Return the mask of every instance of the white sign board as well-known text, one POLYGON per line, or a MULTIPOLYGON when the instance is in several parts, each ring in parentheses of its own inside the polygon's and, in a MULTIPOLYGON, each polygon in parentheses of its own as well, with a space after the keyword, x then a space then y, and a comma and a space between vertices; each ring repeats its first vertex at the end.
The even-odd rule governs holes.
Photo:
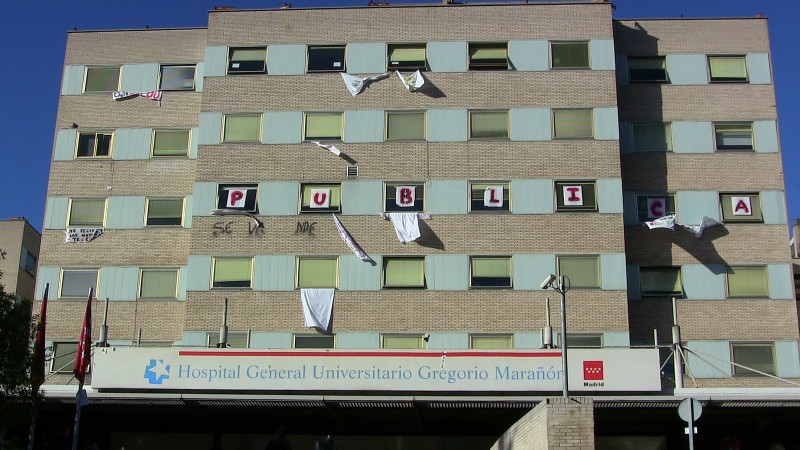
MULTIPOLYGON (((108 347, 95 349, 92 370, 92 389, 202 390, 211 391, 245 390, 258 391, 403 391, 440 392, 457 391, 480 392, 549 392, 562 390, 560 350, 515 350, 493 351, 471 350, 440 351, 426 350, 279 350, 200 349, 108 347)), ((571 349, 569 353, 570 391, 661 391, 658 351, 654 349, 571 349)))
POLYGON ((83 243, 91 241, 102 235, 105 229, 96 227, 84 228, 72 227, 65 230, 65 243, 83 243))

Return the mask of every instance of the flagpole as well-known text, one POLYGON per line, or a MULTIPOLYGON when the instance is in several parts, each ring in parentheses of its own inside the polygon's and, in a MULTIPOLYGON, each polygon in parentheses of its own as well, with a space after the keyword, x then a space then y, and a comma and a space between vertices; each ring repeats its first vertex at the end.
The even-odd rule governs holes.
POLYGON ((93 293, 93 288, 90 287, 88 296, 87 305, 77 351, 73 372, 79 383, 78 390, 76 394, 76 409, 72 445, 72 450, 77 450, 80 423, 81 407, 85 398, 84 387, 85 375, 91 355, 91 327, 92 323, 91 312, 93 293))

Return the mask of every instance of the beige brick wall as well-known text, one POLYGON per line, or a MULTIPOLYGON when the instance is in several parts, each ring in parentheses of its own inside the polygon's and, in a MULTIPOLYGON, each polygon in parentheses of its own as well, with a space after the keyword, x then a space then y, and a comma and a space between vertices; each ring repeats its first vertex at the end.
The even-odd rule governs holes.
POLYGON ((745 19, 644 19, 615 21, 613 28, 617 52, 630 55, 647 55, 677 53, 738 54, 749 52, 769 52, 769 41, 766 18, 750 18, 745 19))
POLYGON ((40 264, 46 266, 82 267, 119 266, 131 265, 138 266, 163 265, 186 265, 191 230, 179 228, 155 228, 151 229, 125 230, 106 230, 102 236, 88 243, 82 244, 64 244, 64 232, 60 230, 45 230, 42 241, 43 252, 40 264))
MULTIPOLYGON (((206 28, 186 28, 184 29, 149 29, 117 31, 69 32, 64 63, 68 65, 87 64, 121 64, 162 62, 167 63, 203 61, 206 42, 206 28)), ((146 14, 142 14, 142 25, 146 23, 146 14)))
POLYGON ((493 450, 507 450, 512 449, 541 450, 566 448, 580 450, 593 450, 595 446, 593 402, 592 398, 584 398, 574 397, 569 399, 559 398, 548 398, 544 400, 507 430, 490 449, 493 450))
POLYGON ((756 85, 731 83, 690 86, 642 84, 617 87, 621 121, 642 122, 669 121, 693 121, 774 120, 777 115, 774 85, 756 85))
POLYGON ((800 384, 800 379, 794 378, 787 379, 795 384, 791 384, 781 380, 767 377, 740 377, 713 379, 706 378, 693 380, 687 373, 684 377, 684 386, 687 388, 695 388, 695 381, 698 388, 737 388, 741 389, 762 388, 796 388, 796 384, 800 384))
POLYGON ((110 93, 87 94, 79 96, 60 96, 59 108, 56 120, 56 129, 71 128, 74 122, 80 129, 109 129, 126 127, 130 128, 185 127, 198 126, 200 106, 202 93, 190 92, 170 92, 163 93, 161 103, 141 97, 137 97, 121 101, 114 101, 110 93))
POLYGON ((142 195, 159 196, 185 196, 193 193, 196 161, 187 159, 161 159, 125 161, 95 159, 87 161, 52 161, 48 190, 48 196, 97 197, 142 195))
POLYGON ((9 220, 0 220, 0 282, 6 293, 14 293, 32 300, 35 289, 35 276, 19 267, 24 246, 37 259, 39 255, 40 235, 25 219, 11 219, 9 220))

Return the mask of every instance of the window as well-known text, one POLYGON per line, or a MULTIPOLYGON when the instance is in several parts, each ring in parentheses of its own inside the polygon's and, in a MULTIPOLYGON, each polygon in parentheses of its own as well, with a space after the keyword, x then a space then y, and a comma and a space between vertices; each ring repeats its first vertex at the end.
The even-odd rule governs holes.
POLYGON ((141 340, 137 343, 135 342, 134 344, 139 347, 172 347, 175 345, 175 341, 152 340, 141 340))
POLYGON ((294 337, 294 348, 311 349, 329 349, 334 348, 334 336, 320 335, 313 335, 305 334, 301 335, 297 334, 294 337))
POLYGON ((266 73, 266 47, 256 47, 254 48, 231 48, 229 52, 229 62, 227 74, 248 73, 266 73))
POLYGON ((674 194, 649 194, 645 195, 636 195, 637 205, 638 221, 643 222, 652 220, 672 214, 676 213, 675 205, 674 194))
POLYGON ((592 109, 557 109, 553 111, 553 135, 554 139, 589 139, 593 137, 593 126, 592 109))
POLYGON ((558 267, 559 275, 565 275, 569 280, 568 285, 573 288, 601 288, 600 279, 599 256, 558 256, 558 267))
POLYGON ((644 151, 663 152, 672 151, 672 140, 671 125, 667 123, 641 123, 632 125, 633 131, 633 143, 635 151, 644 151))
POLYGON ((424 211, 424 183, 385 183, 385 212, 405 212, 424 211))
POLYGON ((470 286, 473 288, 508 288, 512 287, 512 266, 510 257, 470 257, 470 286))
POLYGON ((315 184, 303 183, 301 186, 301 200, 300 213, 339 212, 341 209, 341 184, 315 184))
POLYGON ((107 131, 101 132, 82 132, 78 134, 78 141, 76 157, 80 158, 109 157, 111 154, 113 132, 107 131))
POLYGON ((683 291, 681 279, 680 267, 640 267, 640 279, 641 293, 643 297, 675 297, 679 298, 683 296, 683 291))
POLYGON ((710 80, 712 83, 717 82, 748 82, 746 63, 744 56, 709 56, 708 60, 710 75, 710 80))
MULTIPOLYGON (((229 331, 227 335, 227 343, 226 348, 249 348, 248 336, 248 332, 244 331, 235 331, 233 332, 229 331)), ((207 347, 218 347, 220 336, 219 332, 209 332, 206 336, 206 343, 207 347)))
POLYGON ((402 70, 407 71, 426 70, 426 46, 423 42, 418 44, 388 44, 388 70, 402 70))
POLYGON ((213 258, 213 276, 212 287, 217 288, 250 288, 252 277, 252 258, 246 257, 220 257, 218 258, 213 258))
POLYGON ((70 209, 69 213, 68 226, 73 227, 100 227, 104 226, 106 199, 88 198, 83 198, 79 199, 70 199, 70 209))
POLYGON ((173 299, 177 298, 178 275, 178 269, 172 268, 147 268, 141 270, 140 280, 139 298, 144 299, 153 299, 157 298, 168 299, 173 299))
MULTIPOLYGON (((78 342, 53 342, 53 351, 50 369, 50 372, 55 373, 72 373, 74 366, 77 352, 78 342)), ((91 363, 87 368, 87 373, 89 373, 91 368, 91 363)))
POLYGON ((20 264, 20 268, 33 275, 37 274, 36 273, 37 263, 37 258, 32 254, 28 251, 25 251, 25 253, 21 259, 20 264))
POLYGON ((297 257, 297 288, 336 288, 338 277, 338 257, 297 257))
POLYGON ((113 67, 87 67, 86 71, 86 75, 84 88, 84 92, 111 92, 119 90, 120 66, 115 66, 113 67))
POLYGON ((759 195, 756 193, 731 193, 719 195, 722 209, 723 221, 727 223, 730 222, 762 222, 762 216, 759 195))
POLYGON ((161 66, 159 89, 167 91, 182 90, 195 90, 195 72, 196 66, 192 64, 190 65, 169 65, 161 66))
POLYGON ((764 373, 775 375, 775 363, 773 353, 773 345, 766 343, 732 343, 731 347, 732 355, 732 361, 746 367, 733 366, 733 372, 734 376, 760 376, 762 375, 746 368, 754 369, 764 373))
POLYGON ((665 57, 660 56, 658 57, 634 57, 628 58, 629 78, 629 82, 657 82, 664 83, 668 82, 665 57))
POLYGON ((420 335, 382 335, 382 340, 381 344, 383 349, 420 349, 424 348, 423 343, 423 337, 420 335))
POLYGON ((567 348, 602 348, 602 335, 598 334, 579 334, 567 333, 566 338, 567 348))
POLYGON ((754 150, 752 122, 746 122, 744 123, 715 123, 714 128, 716 148, 719 150, 754 150))
POLYGON ((261 116, 258 114, 224 114, 223 142, 260 142, 261 130, 261 116))
POLYGON ((507 139, 509 135, 508 128, 508 111, 470 111, 470 139, 507 139))
POLYGON ((749 267, 736 266, 738 267, 728 267, 726 276, 727 282, 728 298, 765 298, 769 296, 767 268, 762 266, 758 267, 753 266, 749 267))
POLYGON ((258 185, 254 184, 248 184, 232 185, 222 184, 218 186, 218 198, 217 209, 229 209, 251 213, 258 213, 258 205, 257 201, 258 197, 258 185))
POLYGON ((383 288, 425 288, 424 257, 383 257, 383 288))
POLYGON ((469 43, 469 70, 508 70, 507 43, 469 43))
POLYGON ((474 212, 506 212, 510 210, 510 184, 507 182, 480 182, 470 182, 470 210, 474 212))
POLYGON ((97 294, 98 269, 63 269, 61 276, 61 281, 60 298, 87 298, 90 288, 94 290, 94 294, 97 294))
POLYGON ((305 126, 304 133, 306 141, 315 140, 341 140, 342 134, 342 112, 326 112, 324 113, 305 113, 305 126))
POLYGON ((152 156, 159 157, 185 157, 188 153, 190 145, 190 130, 154 130, 152 156))
POLYGON ((569 181, 557 181, 555 184, 556 206, 556 211, 562 212, 567 211, 597 211, 597 206, 594 182, 578 181, 573 182, 569 181))
POLYGON ((311 73, 318 72, 346 72, 345 57, 345 46, 308 46, 308 53, 307 72, 311 73))
POLYGON ((588 42, 550 42, 551 60, 551 67, 554 69, 584 69, 590 67, 589 60, 589 46, 588 42))
POLYGON ((513 348, 512 335, 470 335, 470 348, 475 349, 509 349, 513 348))
POLYGON ((393 141, 426 140, 425 125, 425 112, 419 111, 403 111, 401 112, 387 112, 386 116, 387 120, 387 131, 386 140, 393 141))
POLYGON ((184 198, 148 198, 147 202, 146 225, 161 225, 178 226, 182 225, 183 218, 184 198))

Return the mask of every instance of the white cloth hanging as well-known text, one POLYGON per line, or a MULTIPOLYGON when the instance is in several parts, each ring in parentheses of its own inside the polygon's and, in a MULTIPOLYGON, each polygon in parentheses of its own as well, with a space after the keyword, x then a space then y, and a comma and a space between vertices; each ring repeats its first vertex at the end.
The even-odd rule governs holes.
POLYGON ((327 144, 323 144, 317 141, 311 141, 312 144, 315 144, 320 147, 328 150, 335 155, 340 156, 341 152, 338 148, 333 145, 327 144))
POLYGON ((371 259, 355 240, 349 232, 344 226, 336 215, 337 214, 332 214, 337 230, 341 238, 354 254, 362 261, 371 261, 371 259))
POLYGON ((341 73, 344 82, 346 87, 353 97, 354 97, 361 93, 370 83, 388 77, 388 73, 379 74, 363 78, 345 73, 341 73))
POLYGON ((386 215, 391 221, 400 242, 405 243, 414 241, 421 236, 419 228, 418 216, 417 213, 387 213, 386 215))
POLYGON ((322 332, 329 332, 331 323, 335 289, 329 288, 305 288, 300 290, 301 301, 303 309, 305 327, 314 328, 322 332))
POLYGON ((406 89, 412 92, 416 91, 423 86, 425 81, 423 76, 421 72, 418 70, 413 73, 404 75, 400 71, 396 71, 397 75, 406 89))

